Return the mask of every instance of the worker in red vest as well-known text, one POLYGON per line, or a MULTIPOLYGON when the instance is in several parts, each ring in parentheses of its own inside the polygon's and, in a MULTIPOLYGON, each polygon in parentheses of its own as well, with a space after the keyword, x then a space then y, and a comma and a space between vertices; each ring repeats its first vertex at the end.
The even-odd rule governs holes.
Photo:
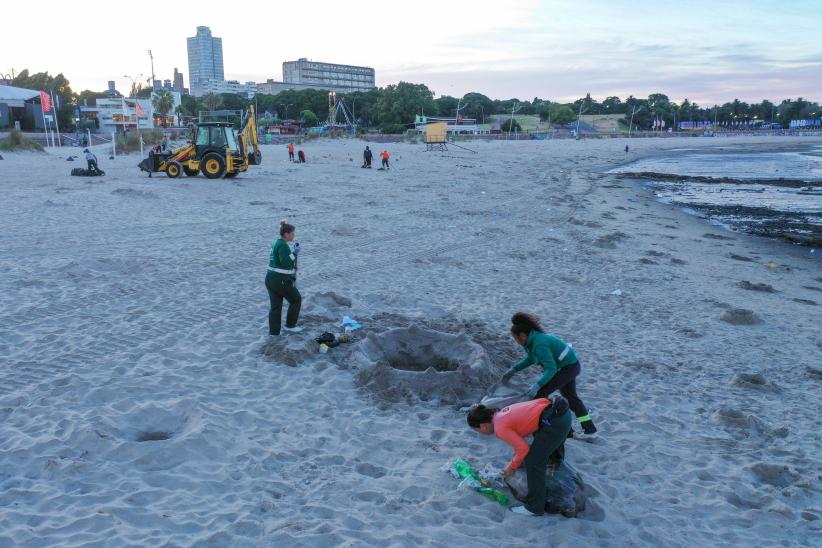
POLYGON ((295 148, 293 143, 289 143, 288 147, 287 147, 289 155, 289 160, 294 163, 294 152, 295 148))
POLYGON ((385 150, 380 153, 380 157, 382 160, 382 167, 386 169, 389 169, 389 162, 390 154, 385 150))

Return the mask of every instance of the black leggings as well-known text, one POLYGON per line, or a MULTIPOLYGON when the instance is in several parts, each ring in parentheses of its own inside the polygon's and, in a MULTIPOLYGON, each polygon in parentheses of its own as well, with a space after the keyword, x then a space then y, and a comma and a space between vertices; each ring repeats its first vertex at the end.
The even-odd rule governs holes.
POLYGON ((265 283, 270 299, 271 305, 269 315, 269 333, 275 335, 280 335, 283 299, 287 300, 289 304, 286 320, 286 327, 291 328, 295 327, 297 323, 301 306, 301 295, 294 285, 294 280, 290 276, 278 274, 273 272, 268 272, 266 276, 265 283))
POLYGON ((537 393, 536 398, 546 398, 555 391, 559 389, 560 394, 568 400, 570 408, 578 418, 588 416, 588 411, 576 392, 576 384, 575 380, 581 370, 579 362, 567 366, 559 368, 557 372, 537 393))

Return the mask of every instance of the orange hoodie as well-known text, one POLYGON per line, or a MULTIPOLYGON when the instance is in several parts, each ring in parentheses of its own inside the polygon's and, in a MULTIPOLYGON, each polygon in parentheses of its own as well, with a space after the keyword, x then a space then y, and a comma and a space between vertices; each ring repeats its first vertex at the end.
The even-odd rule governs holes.
POLYGON ((539 421, 541 413, 551 404, 547 398, 540 398, 530 401, 513 404, 502 409, 493 416, 494 431, 496 436, 510 445, 514 448, 515 453, 508 465, 511 470, 519 468, 531 448, 524 438, 534 433, 539 427, 539 421))

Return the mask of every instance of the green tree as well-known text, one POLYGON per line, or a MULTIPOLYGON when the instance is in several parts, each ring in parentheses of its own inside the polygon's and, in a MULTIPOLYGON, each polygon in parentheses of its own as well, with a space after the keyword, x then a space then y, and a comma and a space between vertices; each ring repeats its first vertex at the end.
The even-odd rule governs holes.
POLYGON ((314 127, 318 125, 319 119, 313 111, 306 109, 301 112, 300 115, 301 120, 304 126, 309 127, 314 127))
POLYGON ((390 85, 382 90, 382 94, 375 106, 376 117, 381 125, 396 124, 409 125, 413 123, 415 114, 426 112, 430 114, 437 112, 437 105, 434 100, 432 91, 423 84, 414 84, 406 82, 401 82, 396 85, 390 85))
POLYGON ((202 97, 201 100, 202 105, 209 111, 212 112, 218 109, 222 104, 222 96, 214 93, 210 93, 202 97))
POLYGON ((445 117, 455 117, 458 104, 459 102, 461 107, 461 101, 457 98, 445 95, 443 95, 435 100, 437 107, 437 115, 445 117))
POLYGON ((463 98, 463 104, 467 105, 462 111, 466 117, 475 118, 480 123, 484 123, 484 118, 489 115, 494 113, 494 104, 492 100, 483 94, 475 92, 469 92, 463 98))
POLYGON ((166 90, 159 90, 152 95, 152 103, 154 110, 161 115, 163 122, 163 127, 167 127, 167 116, 174 106, 174 99, 172 93, 166 90))
POLYGON ((521 131, 521 124, 515 119, 509 118, 501 124, 501 131, 506 132, 510 132, 521 131))
POLYGON ((73 104, 75 100, 75 96, 71 89, 69 82, 62 73, 52 77, 48 72, 43 72, 32 74, 29 73, 28 69, 23 69, 12 81, 12 86, 24 88, 32 90, 45 91, 54 95, 56 101, 59 105, 58 120, 61 130, 65 130, 73 125, 73 104))
POLYGON ((576 119, 576 114, 570 106, 557 103, 551 103, 549 108, 550 110, 550 119, 552 124, 565 125, 574 122, 576 119))

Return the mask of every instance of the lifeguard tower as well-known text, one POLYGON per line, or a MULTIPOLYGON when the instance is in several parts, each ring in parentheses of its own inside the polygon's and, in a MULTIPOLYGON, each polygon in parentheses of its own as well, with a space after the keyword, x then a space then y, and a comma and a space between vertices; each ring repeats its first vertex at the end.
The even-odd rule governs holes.
POLYGON ((426 145, 426 151, 448 151, 447 142, 447 122, 430 122, 425 125, 424 141, 426 145))

